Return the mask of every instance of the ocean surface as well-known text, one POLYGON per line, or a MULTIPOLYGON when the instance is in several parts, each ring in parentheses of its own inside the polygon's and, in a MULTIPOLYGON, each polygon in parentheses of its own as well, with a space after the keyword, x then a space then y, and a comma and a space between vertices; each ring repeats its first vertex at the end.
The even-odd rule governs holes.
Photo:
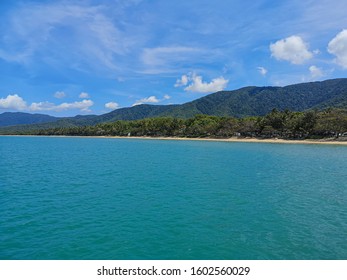
POLYGON ((339 259, 347 259, 347 146, 251 143, 122 139, 40 137, 0 137, 0 259, 160 259, 339 259))

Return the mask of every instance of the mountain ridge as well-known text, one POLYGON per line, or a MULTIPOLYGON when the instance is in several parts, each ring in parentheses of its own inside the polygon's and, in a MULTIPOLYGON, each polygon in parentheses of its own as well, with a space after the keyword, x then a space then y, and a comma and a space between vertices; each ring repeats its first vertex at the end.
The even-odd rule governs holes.
POLYGON ((44 114, 33 114, 21 112, 5 112, 0 114, 0 127, 3 126, 7 126, 25 124, 34 124, 39 123, 52 122, 57 120, 60 118, 44 114))
MULTIPOLYGON (((229 91, 225 90, 210 94, 186 103, 173 105, 156 105, 144 104, 131 107, 121 108, 102 115, 93 115, 58 118, 49 116, 56 119, 52 122, 41 122, 27 125, 22 122, 21 127, 47 128, 58 127, 71 127, 78 126, 93 125, 104 122, 111 122, 119 120, 135 120, 154 117, 167 117, 188 118, 193 117, 198 114, 203 114, 215 116, 248 117, 246 116, 261 116, 265 115, 275 108, 279 110, 283 110, 287 109, 293 111, 321 110, 330 107, 343 108, 347 109, 347 78, 338 78, 329 80, 295 84, 282 87, 276 86, 249 86, 229 91)), ((1 117, 4 113, 0 115, 0 125, 5 122, 1 122, 1 117)), ((26 113, 17 113, 20 114, 28 114, 26 113)))

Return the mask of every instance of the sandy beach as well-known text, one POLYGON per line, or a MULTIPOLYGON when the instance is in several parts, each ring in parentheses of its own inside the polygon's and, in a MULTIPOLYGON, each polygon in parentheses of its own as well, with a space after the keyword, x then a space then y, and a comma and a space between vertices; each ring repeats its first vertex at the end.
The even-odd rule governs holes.
POLYGON ((106 138, 129 139, 135 139, 158 140, 166 140, 189 141, 207 141, 224 142, 257 143, 264 143, 287 144, 311 144, 334 145, 347 145, 347 141, 338 141, 326 139, 308 140, 295 140, 273 139, 269 139, 247 138, 238 138, 236 137, 220 139, 216 138, 194 138, 172 137, 137 137, 107 136, 100 136, 106 138))
POLYGON ((175 137, 159 137, 137 136, 80 136, 58 135, 0 135, 6 137, 60 137, 83 138, 99 138, 122 139, 131 139, 154 140, 165 140, 188 141, 203 141, 224 142, 247 143, 261 143, 284 144, 304 144, 335 145, 342 145, 347 146, 347 141, 337 141, 333 139, 328 139, 306 140, 289 140, 273 138, 273 139, 246 138, 230 137, 232 138, 197 138, 175 137))

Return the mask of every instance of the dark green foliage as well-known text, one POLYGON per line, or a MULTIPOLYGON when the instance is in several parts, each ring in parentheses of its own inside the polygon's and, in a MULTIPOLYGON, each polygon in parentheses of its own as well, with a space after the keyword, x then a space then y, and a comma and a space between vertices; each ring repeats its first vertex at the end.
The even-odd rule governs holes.
POLYGON ((347 133, 347 110, 337 109, 329 109, 322 111, 292 112, 288 110, 280 111, 274 109, 268 114, 262 117, 249 117, 238 119, 230 117, 222 117, 203 115, 196 115, 195 117, 187 119, 181 119, 169 117, 148 118, 140 120, 127 121, 121 120, 113 122, 103 123, 92 126, 81 126, 44 129, 23 132, 24 134, 47 135, 93 136, 137 136, 160 137, 177 137, 202 138, 206 137, 213 138, 228 138, 234 136, 248 137, 269 138, 297 139, 316 138, 333 137, 337 138, 347 133))
POLYGON ((114 121, 119 120, 136 120, 166 115, 166 112, 179 106, 177 105, 155 105, 141 104, 143 105, 132 106, 134 107, 124 108, 118 109, 106 114, 96 117, 95 120, 97 123, 114 121))
POLYGON ((330 107, 347 108, 347 79, 336 79, 319 82, 306 83, 281 87, 247 87, 232 91, 223 91, 211 94, 191 102, 173 108, 165 113, 167 115, 184 118, 194 117, 197 114, 203 114, 219 116, 231 116, 235 117, 258 116, 263 116, 270 112, 273 108, 282 111, 287 109, 293 111, 303 111, 317 109, 321 110, 330 107))

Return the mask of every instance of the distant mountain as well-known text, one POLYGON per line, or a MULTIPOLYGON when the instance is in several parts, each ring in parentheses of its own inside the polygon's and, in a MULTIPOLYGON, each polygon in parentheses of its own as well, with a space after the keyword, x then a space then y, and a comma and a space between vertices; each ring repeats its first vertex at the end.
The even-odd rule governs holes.
MULTIPOLYGON (((318 109, 322 109, 330 107, 347 109, 347 78, 342 78, 316 82, 304 83, 282 87, 259 87, 251 86, 231 91, 220 91, 181 105, 140 105, 132 107, 118 109, 103 115, 78 116, 69 118, 61 118, 52 122, 50 119, 46 124, 42 121, 38 124, 13 127, 11 131, 22 130, 93 125, 104 122, 110 122, 118 120, 134 120, 152 117, 169 116, 180 118, 189 118, 199 114, 240 117, 251 116, 261 116, 265 115, 275 108, 279 110, 304 111, 318 109)), ((20 124, 33 123, 24 121, 20 124)))
POLYGON ((24 124, 34 124, 52 122, 57 121, 59 118, 47 115, 41 114, 33 114, 17 112, 7 112, 0 114, 0 127, 5 126, 10 126, 24 124))
MULTIPOLYGON (((99 115, 80 115, 73 117, 69 117, 55 118, 55 120, 49 120, 44 122, 29 123, 28 120, 23 119, 21 123, 19 122, 11 126, 7 126, 1 129, 4 125, 0 125, 0 135, 8 132, 13 133, 28 130, 43 129, 65 127, 74 127, 92 125, 105 122, 110 122, 118 120, 134 120, 147 118, 160 116, 165 114, 165 112, 170 110, 180 105, 153 105, 143 104, 132 107, 126 108, 122 108, 105 114, 99 115)), ((24 113, 9 113, 12 114, 20 114, 27 115, 29 121, 33 115, 24 113)))

